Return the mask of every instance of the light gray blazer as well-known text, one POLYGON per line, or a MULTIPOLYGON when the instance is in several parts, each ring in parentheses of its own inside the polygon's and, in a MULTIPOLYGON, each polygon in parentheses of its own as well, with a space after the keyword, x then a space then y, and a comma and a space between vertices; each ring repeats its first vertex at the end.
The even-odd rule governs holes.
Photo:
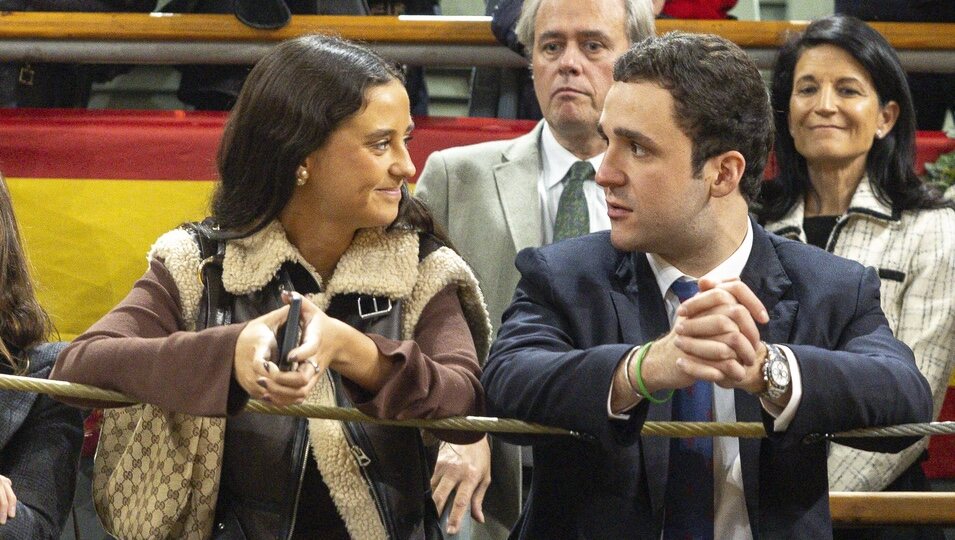
POLYGON ((510 303, 519 278, 514 262, 517 252, 526 247, 538 247, 543 243, 540 201, 537 189, 538 178, 542 167, 539 147, 543 121, 527 134, 511 140, 489 142, 437 151, 430 155, 416 186, 415 195, 429 206, 436 221, 443 226, 465 260, 475 271, 486 300, 494 333, 500 325, 502 313, 510 303))
MULTIPOLYGON (((517 252, 526 247, 538 247, 543 243, 540 201, 537 189, 538 179, 542 165, 539 147, 543 121, 530 132, 515 139, 489 142, 437 151, 430 155, 416 185, 415 195, 428 205, 435 219, 448 233, 456 248, 475 272, 487 303, 494 334, 500 326, 502 314, 510 303, 520 276, 514 264, 517 252)), ((518 448, 492 437, 492 481, 484 503, 486 525, 473 523, 469 533, 457 535, 459 539, 478 540, 505 538, 519 516, 521 507, 521 456, 518 448)))

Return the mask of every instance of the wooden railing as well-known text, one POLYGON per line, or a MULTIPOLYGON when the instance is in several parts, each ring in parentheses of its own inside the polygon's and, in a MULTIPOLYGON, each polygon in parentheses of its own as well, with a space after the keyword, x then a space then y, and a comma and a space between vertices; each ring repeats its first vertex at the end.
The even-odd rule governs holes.
POLYGON ((275 30, 259 30, 246 26, 233 16, 224 14, 106 13, 9 12, 0 15, 0 38, 69 39, 127 41, 195 41, 274 42, 309 33, 334 33, 347 39, 385 43, 497 45, 486 17, 427 17, 337 16, 293 16, 288 26, 275 30))
MULTIPOLYGON (((489 17, 414 17, 294 16, 286 27, 276 30, 259 30, 248 27, 231 15, 181 14, 8 12, 0 14, 0 60, 68 60, 88 62, 124 62, 161 63, 186 61, 200 63, 246 63, 262 55, 269 44, 307 33, 332 33, 349 39, 367 42, 402 61, 432 65, 524 65, 524 59, 497 43, 490 31, 489 17)), ((897 50, 909 68, 935 71, 955 71, 955 23, 872 23, 897 50)), ((710 21, 665 19, 656 21, 658 33, 677 30, 720 34, 749 50, 761 64, 771 63, 776 49, 790 33, 802 30, 807 23, 795 21, 710 21)))
POLYGON ((955 493, 937 492, 886 492, 872 493, 830 492, 830 507, 834 524, 845 526, 853 525, 866 526, 890 524, 930 524, 955 526, 955 493))
MULTIPOLYGON (((67 39, 127 41, 136 40, 161 41, 279 41, 304 34, 333 32, 347 39, 385 43, 498 45, 490 30, 489 17, 442 17, 318 16, 296 15, 287 26, 276 30, 257 30, 244 25, 233 16, 221 14, 4 12, 0 14, 0 38, 67 39)), ((776 47, 783 43, 788 33, 802 31, 808 23, 804 21, 724 21, 662 19, 655 22, 659 33, 677 30, 699 33, 716 33, 743 47, 776 47)), ((955 23, 871 23, 897 50, 955 50, 955 23)))

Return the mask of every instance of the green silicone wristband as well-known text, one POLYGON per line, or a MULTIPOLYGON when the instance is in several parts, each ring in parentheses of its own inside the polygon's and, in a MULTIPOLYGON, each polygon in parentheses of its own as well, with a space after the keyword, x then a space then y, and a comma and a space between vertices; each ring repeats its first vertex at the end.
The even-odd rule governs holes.
POLYGON ((666 402, 673 396, 674 390, 671 389, 667 397, 662 399, 654 397, 647 389, 642 377, 642 364, 654 341, 650 341, 643 346, 637 353, 637 366, 634 374, 641 396, 646 399, 655 404, 661 404, 666 402))

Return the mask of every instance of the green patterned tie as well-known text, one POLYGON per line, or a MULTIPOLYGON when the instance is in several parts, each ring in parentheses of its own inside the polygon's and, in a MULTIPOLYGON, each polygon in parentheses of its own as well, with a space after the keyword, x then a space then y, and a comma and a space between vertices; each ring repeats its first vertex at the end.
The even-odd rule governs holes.
POLYGON ((576 161, 562 180, 564 187, 559 200, 554 229, 554 242, 565 239, 581 236, 590 232, 589 212, 583 190, 583 182, 594 180, 595 172, 593 167, 588 161, 576 161))

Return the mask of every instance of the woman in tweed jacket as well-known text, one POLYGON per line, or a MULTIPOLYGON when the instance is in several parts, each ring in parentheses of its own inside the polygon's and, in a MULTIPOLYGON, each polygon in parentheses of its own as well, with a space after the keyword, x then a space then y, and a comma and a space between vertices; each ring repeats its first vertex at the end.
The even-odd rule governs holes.
MULTIPOLYGON (((881 279, 881 305, 897 337, 913 349, 919 367, 932 387, 936 418, 944 399, 955 355, 955 206, 916 176, 913 169, 915 130, 913 107, 904 72, 893 49, 881 35, 856 18, 833 15, 810 24, 805 33, 782 49, 773 76, 772 99, 776 115, 778 176, 766 185, 755 210, 769 231, 819 246, 836 254, 877 268, 881 279)), ((920 466, 927 446, 927 437, 900 454, 876 454, 832 444, 829 461, 830 489, 838 491, 918 491, 929 489, 920 466)), ((886 533, 897 539, 902 532, 896 528, 863 532, 876 537, 886 533)), ((908 530, 917 537, 942 537, 939 530, 908 530)), ((839 306, 818 306, 824 310, 839 306)))
MULTIPOLYGON (((83 438, 81 413, 45 396, 15 391, 0 391, 0 539, 26 539, 57 538, 68 515, 73 497, 79 453, 83 438)), ((12 210, 10 195, 0 174, 0 373, 47 378, 61 344, 41 344, 48 333, 49 320, 35 299, 12 210)))

